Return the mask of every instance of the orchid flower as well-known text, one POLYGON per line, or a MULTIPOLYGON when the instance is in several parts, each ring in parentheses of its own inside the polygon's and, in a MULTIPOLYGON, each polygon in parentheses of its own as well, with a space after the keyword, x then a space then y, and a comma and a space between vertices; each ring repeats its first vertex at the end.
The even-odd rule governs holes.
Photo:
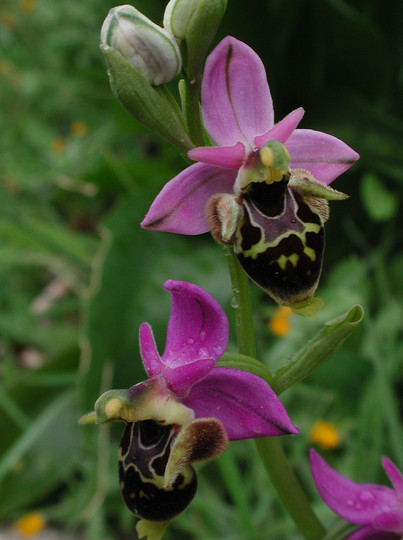
POLYGON ((167 523, 186 508, 194 496, 197 486, 197 478, 191 462, 214 458, 224 451, 229 440, 264 437, 298 433, 282 404, 267 382, 252 373, 230 368, 216 367, 216 362, 224 354, 228 341, 228 320, 220 305, 204 290, 188 282, 167 281, 163 287, 172 294, 172 309, 168 327, 165 351, 161 357, 157 351, 151 327, 145 322, 140 329, 140 346, 142 359, 148 379, 126 390, 109 390, 97 400, 94 412, 82 418, 81 423, 126 422, 119 453, 119 470, 122 494, 128 508, 143 520, 140 528, 153 522, 167 523))
POLYGON ((352 523, 359 525, 360 529, 351 535, 348 540, 397 540, 402 538, 403 534, 403 476, 394 464, 386 457, 382 458, 383 467, 393 486, 392 488, 374 484, 358 484, 342 476, 329 466, 312 448, 310 454, 312 474, 318 490, 325 503, 337 514, 342 518, 352 523))
POLYGON ((359 157, 357 153, 336 137, 315 130, 296 129, 305 111, 300 107, 275 124, 272 100, 263 64, 257 55, 249 46, 227 35, 207 58, 201 88, 202 115, 205 129, 217 146, 193 148, 187 155, 196 162, 167 183, 154 201, 142 223, 143 228, 192 235, 200 234, 211 230, 215 238, 224 243, 232 244, 240 262, 250 277, 279 303, 292 304, 312 296, 319 280, 324 244, 323 223, 328 217, 327 200, 345 198, 344 195, 326 186, 350 167, 359 157))

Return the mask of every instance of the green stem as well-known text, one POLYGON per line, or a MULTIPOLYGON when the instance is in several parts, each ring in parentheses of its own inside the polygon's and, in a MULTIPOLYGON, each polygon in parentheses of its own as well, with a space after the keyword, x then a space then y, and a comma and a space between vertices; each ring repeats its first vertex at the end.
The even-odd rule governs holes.
POLYGON ((264 464, 267 472, 281 502, 293 520, 303 537, 307 540, 320 540, 327 533, 313 511, 307 498, 288 461, 279 438, 260 438, 255 440, 255 445, 264 464))
POLYGON ((189 133, 192 141, 196 146, 205 146, 200 107, 200 93, 201 85, 199 82, 191 81, 185 78, 185 89, 184 112, 189 133))
MULTIPOLYGON (((276 490, 281 501, 302 535, 307 540, 320 540, 327 533, 313 511, 308 500, 285 455, 279 438, 259 438, 254 440, 257 449, 271 481, 276 490)), ((232 284, 233 300, 233 306, 235 310, 236 324, 239 350, 240 354, 256 357, 256 352, 252 312, 248 279, 239 264, 231 248, 225 248, 225 253, 227 257, 232 284)))
POLYGON ((224 247, 224 252, 227 258, 231 280, 233 298, 232 305, 235 309, 236 327, 239 353, 255 358, 256 356, 256 349, 254 335, 253 315, 248 278, 238 262, 232 248, 230 247, 224 247))

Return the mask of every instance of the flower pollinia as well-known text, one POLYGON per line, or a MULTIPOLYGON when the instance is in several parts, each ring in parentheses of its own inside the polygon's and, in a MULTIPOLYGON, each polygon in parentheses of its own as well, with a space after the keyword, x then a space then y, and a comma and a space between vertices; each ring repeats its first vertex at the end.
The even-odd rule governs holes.
POLYGON ((318 490, 325 503, 337 514, 345 520, 358 525, 360 528, 350 536, 347 540, 400 540, 403 535, 403 476, 394 464, 386 457, 382 458, 383 467, 393 486, 392 488, 374 484, 358 484, 339 474, 324 461, 312 448, 310 454, 312 474, 318 490))
POLYGON ((260 59, 250 47, 232 37, 225 37, 207 58, 202 81, 201 99, 204 126, 212 139, 218 146, 193 148, 187 155, 196 162, 167 183, 154 201, 142 223, 144 228, 194 235, 211 231, 218 241, 232 245, 240 263, 251 278, 280 304, 290 305, 294 311, 312 315, 322 302, 312 299, 320 277, 324 245, 324 223, 328 217, 327 200, 344 199, 345 195, 327 186, 358 159, 359 155, 336 137, 317 131, 297 128, 304 113, 302 108, 296 109, 275 125, 272 100, 263 65, 260 59))
POLYGON ((101 31, 101 44, 111 47, 124 56, 133 66, 139 70, 152 85, 157 86, 172 80, 181 70, 181 56, 177 43, 170 33, 154 23, 131 5, 123 5, 111 9, 103 24, 101 31))
POLYGON ((140 327, 140 350, 148 379, 126 390, 111 390, 102 395, 95 404, 95 410, 82 418, 81 423, 101 423, 121 420, 126 423, 119 450, 119 473, 122 496, 128 508, 140 519, 136 528, 140 536, 153 540, 160 538, 168 523, 189 505, 197 490, 197 476, 191 463, 216 457, 223 452, 230 440, 298 433, 282 404, 266 381, 251 373, 236 369, 214 366, 224 352, 228 341, 228 319, 218 303, 202 289, 190 283, 167 280, 164 287, 172 294, 172 309, 168 327, 165 351, 161 357, 157 351, 151 328, 146 322, 140 327))

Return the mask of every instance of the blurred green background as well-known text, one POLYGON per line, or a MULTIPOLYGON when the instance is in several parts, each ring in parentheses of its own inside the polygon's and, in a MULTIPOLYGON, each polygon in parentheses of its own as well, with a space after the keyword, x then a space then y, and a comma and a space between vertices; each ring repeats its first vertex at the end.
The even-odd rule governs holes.
MULTIPOLYGON (((145 320, 153 326, 159 350, 163 351, 171 298, 161 287, 166 279, 189 280, 205 288, 221 302, 233 324, 229 279, 222 251, 208 236, 186 237, 142 231, 138 225, 161 186, 186 165, 174 149, 131 119, 112 95, 98 47, 101 23, 114 4, 106 0, 1 0, 0 15, 0 520, 4 530, 29 511, 39 511, 50 526, 86 539, 135 539, 134 519, 121 502, 117 477, 117 449, 122 426, 78 427, 78 416, 91 409, 100 392, 112 387, 128 387, 144 378, 138 347, 138 326, 145 320)), ((348 202, 332 203, 322 281, 318 293, 327 303, 315 321, 293 316, 288 336, 279 338, 267 326, 276 308, 259 290, 252 286, 260 358, 271 368, 279 367, 327 321, 360 302, 366 310, 365 322, 322 369, 281 396, 293 420, 301 429, 301 436, 285 439, 286 450, 319 515, 327 525, 335 522, 335 516, 320 502, 310 476, 307 454, 311 426, 322 417, 335 425, 342 440, 334 451, 319 450, 331 464, 356 480, 386 482, 380 468, 380 455, 386 454, 403 468, 402 403, 403 375, 402 220, 399 214, 403 188, 403 12, 400 1, 362 0, 231 0, 215 43, 228 33, 250 44, 264 60, 278 120, 300 105, 307 110, 301 126, 325 131, 340 137, 362 155, 359 162, 335 182, 335 188, 350 194, 348 202)), ((260 465, 251 441, 232 443, 230 451, 236 467, 227 479, 219 461, 199 467, 200 489, 190 508, 167 530, 166 539, 287 540, 298 538, 293 525, 281 508, 260 465), (237 500, 232 500, 230 486, 242 486, 237 500)), ((135 6, 160 24, 166 0, 137 0, 135 6)), ((229 349, 236 350, 234 334, 229 349)))

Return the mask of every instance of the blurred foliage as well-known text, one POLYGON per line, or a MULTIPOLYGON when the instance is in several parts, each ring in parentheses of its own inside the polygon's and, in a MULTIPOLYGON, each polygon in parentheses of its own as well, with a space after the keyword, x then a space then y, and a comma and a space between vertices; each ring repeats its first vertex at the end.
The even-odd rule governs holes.
MULTIPOLYGON (((191 238, 142 231, 138 224, 162 185, 185 166, 176 151, 134 122, 113 98, 98 48, 100 25, 113 4, 104 0, 56 2, 49 0, 3 0, 0 9, 0 206, 0 518, 5 525, 32 509, 41 510, 50 522, 91 539, 133 538, 133 518, 121 503, 116 474, 116 454, 121 426, 78 428, 76 420, 106 387, 128 387, 144 377, 138 351, 138 327, 143 320, 152 324, 159 349, 163 350, 171 299, 161 286, 169 278, 193 281, 213 294, 224 306, 232 322, 230 286, 221 249, 207 236, 191 238)), ((315 322, 293 316, 289 335, 281 340, 271 334, 267 324, 276 307, 253 286, 259 355, 269 368, 278 368, 312 336, 325 321, 342 313, 358 302, 366 309, 365 323, 332 359, 310 377, 284 394, 283 400, 302 435, 284 440, 289 456, 325 523, 334 522, 334 515, 318 501, 307 462, 308 432, 315 420, 325 417, 340 429, 343 446, 325 457, 342 472, 358 480, 386 482, 380 471, 380 454, 387 454, 403 468, 403 442, 401 425, 403 380, 402 223, 399 213, 403 187, 403 51, 401 2, 373 0, 231 0, 216 42, 228 33, 250 44, 261 56, 267 68, 277 120, 299 105, 307 110, 301 126, 326 131, 340 137, 360 153, 362 159, 337 182, 336 188, 352 195, 347 202, 334 203, 327 229, 327 249, 319 294, 327 303, 315 322)), ((201 467, 200 489, 194 503, 168 530, 166 538, 249 540, 253 537, 240 517, 245 507, 259 538, 294 539, 293 525, 283 513, 262 471, 250 441, 231 444, 231 453, 239 469, 243 495, 234 508, 218 462, 201 467)), ((165 0, 138 0, 134 5, 156 21, 161 23, 165 0)), ((235 350, 234 335, 230 347, 235 350)))

